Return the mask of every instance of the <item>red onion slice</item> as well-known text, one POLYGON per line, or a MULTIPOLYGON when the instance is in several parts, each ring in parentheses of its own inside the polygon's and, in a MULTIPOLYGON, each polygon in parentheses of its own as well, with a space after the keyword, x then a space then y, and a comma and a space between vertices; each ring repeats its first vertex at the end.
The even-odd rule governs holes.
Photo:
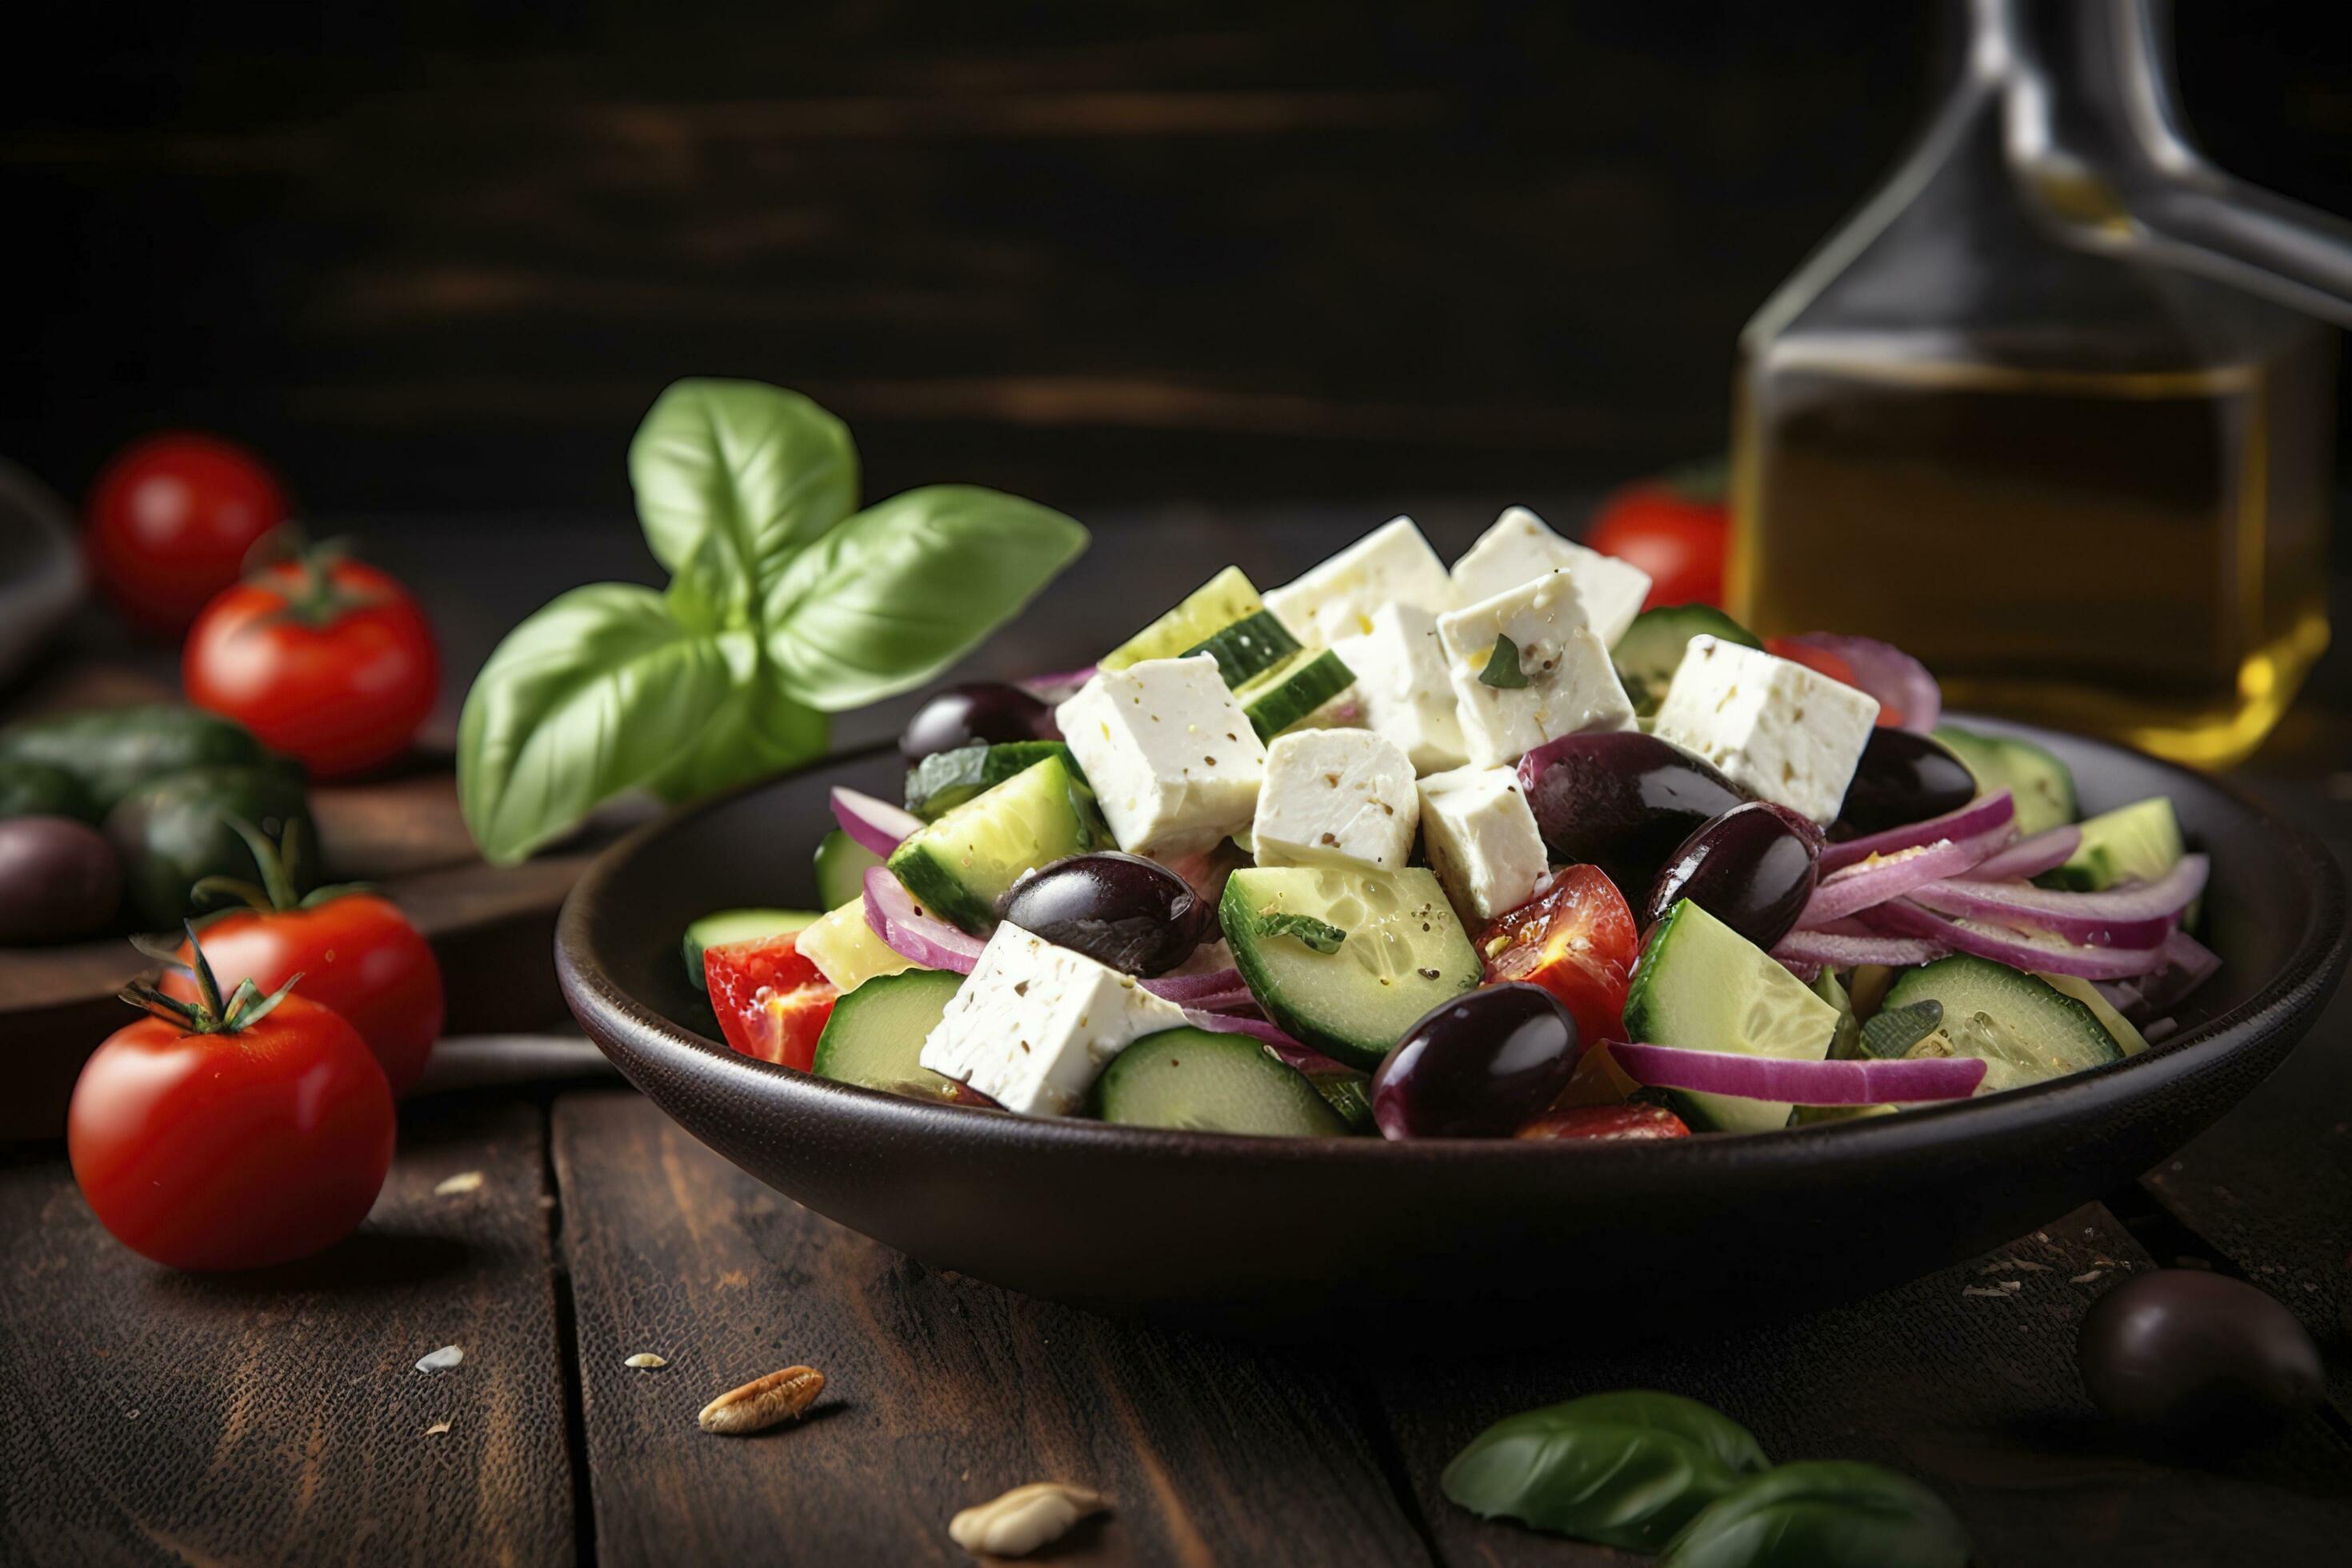
POLYGON ((2005 824, 1973 838, 1959 841, 1941 840, 1851 865, 1822 879, 1797 923, 1800 930, 1814 930, 1937 882, 1960 876, 1999 850, 2010 829, 2005 824))
POLYGON ((1648 1086, 1747 1099, 1811 1105, 1864 1105, 1963 1099, 1974 1094, 1987 1069, 1984 1060, 1968 1057, 1841 1060, 1794 1060, 1750 1055, 1612 1042, 1611 1058, 1633 1078, 1648 1086))
POLYGON ((1297 1067, 1328 1066, 1337 1070, 1346 1070, 1299 1042, 1265 1019, 1186 1009, 1187 1022, 1208 1032, 1244 1034, 1276 1048, 1285 1060, 1297 1067))
POLYGON ((2019 841, 1964 873, 1969 879, 1993 881, 2029 879, 2058 867, 2073 857, 2081 841, 2081 827, 2069 823, 2019 841))
POLYGON ((1932 941, 1900 936, 1860 935, 1822 931, 1801 931, 1790 932, 1771 950, 1771 956, 1786 963, 1847 968, 1861 964, 1905 967, 1933 962, 1947 955, 1950 950, 1932 941))
POLYGON ((2147 949, 2160 946, 2179 915, 2203 890, 2210 865, 2206 855, 2186 855, 2169 872, 2154 882, 2126 885, 2096 892, 2073 892, 2043 889, 2028 882, 1941 881, 1923 886, 1909 893, 1913 902, 1937 912, 2044 931, 2075 943, 2106 947, 2147 949))
POLYGON ((840 826, 851 839, 872 853, 887 857, 908 837, 924 826, 923 820, 909 812, 858 791, 835 786, 830 795, 831 808, 840 826))
POLYGON ((1076 693, 1097 673, 1097 666, 1088 666, 1079 669, 1047 673, 1027 678, 1015 684, 1043 701, 1056 703, 1076 693))
POLYGON ((1150 993, 1185 1007, 1209 1009, 1234 1005, 1253 999, 1237 968, 1230 967, 1216 971, 1188 974, 1171 974, 1139 981, 1140 985, 1150 993))
POLYGON ((1992 830, 2013 823, 2015 812, 2010 791, 2005 789, 1979 797, 1953 812, 1855 839, 1826 845, 1820 855, 1819 870, 1823 877, 1876 855, 1883 857, 1944 839, 1955 841, 1971 840, 1992 830))
POLYGON ((1897 934, 1916 937, 2025 971, 2066 974, 2091 980, 2120 979, 2150 973, 2164 963, 2163 948, 2132 949, 2080 945, 1964 920, 1948 920, 1905 899, 1881 906, 1870 912, 1870 921, 1897 934))
POLYGON ((864 875, 866 917, 869 926, 891 950, 924 967, 971 974, 984 944, 982 940, 922 910, 899 881, 883 867, 871 867, 864 875))
POLYGON ((1855 687, 1878 700, 1883 708, 1880 723, 1889 723, 1923 735, 1935 729, 1941 712, 1941 689, 1928 670, 1915 658, 1887 643, 1868 637, 1814 632, 1785 638, 1788 643, 1821 649, 1843 661, 1853 673, 1855 687))
POLYGON ((2149 1013, 2169 1008, 2189 995, 2221 966, 2221 958, 2185 931, 2176 929, 2168 934, 2162 951, 2164 963, 2143 986, 2143 1005, 2149 1013))

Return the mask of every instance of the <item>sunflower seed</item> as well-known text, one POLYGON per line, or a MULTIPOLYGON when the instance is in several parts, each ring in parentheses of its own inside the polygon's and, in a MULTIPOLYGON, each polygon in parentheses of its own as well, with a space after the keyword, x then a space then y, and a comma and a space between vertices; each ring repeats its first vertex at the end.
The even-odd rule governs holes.
POLYGON ((667 1358, 654 1352, 638 1352, 626 1357, 624 1365, 635 1369, 657 1369, 668 1365, 667 1358))
POLYGON ((1016 1488, 988 1502, 959 1512, 950 1522, 949 1534, 957 1544, 978 1556, 1021 1557, 1061 1538, 1081 1520, 1108 1509, 1107 1500, 1093 1490, 1055 1482, 1038 1482, 1016 1488))
POLYGON ((485 1178, 483 1172, 477 1170, 453 1174, 437 1184, 433 1190, 436 1195, 445 1196, 463 1194, 478 1191, 484 1185, 485 1178))

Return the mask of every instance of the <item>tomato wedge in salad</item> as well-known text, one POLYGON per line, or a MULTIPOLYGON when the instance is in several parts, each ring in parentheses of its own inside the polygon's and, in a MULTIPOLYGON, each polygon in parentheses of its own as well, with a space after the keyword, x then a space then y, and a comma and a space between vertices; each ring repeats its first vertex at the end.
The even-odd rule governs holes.
POLYGON ((1546 892, 1528 903, 1503 914, 1487 927, 1479 942, 1487 985, 1520 981, 1541 986, 1560 1001, 1576 1021, 1585 1046, 1622 1036, 1622 1020, 1632 969, 1640 946, 1635 921, 1621 891, 1597 867, 1579 865, 1561 868, 1546 892))
POLYGON ((803 1070, 811 1068, 817 1043, 840 994, 797 949, 798 933, 786 933, 761 939, 709 947, 704 952, 704 973, 710 1003, 728 1045, 741 1054, 803 1070))

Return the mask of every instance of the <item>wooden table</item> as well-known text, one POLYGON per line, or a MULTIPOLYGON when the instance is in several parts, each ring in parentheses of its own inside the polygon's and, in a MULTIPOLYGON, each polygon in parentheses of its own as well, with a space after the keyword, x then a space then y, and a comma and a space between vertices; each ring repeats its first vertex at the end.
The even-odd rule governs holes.
MULTIPOLYGON (((1098 1319, 926 1268, 803 1211, 736 1171, 625 1089, 576 1083, 469 1090, 410 1104, 393 1176, 367 1228, 318 1260, 256 1277, 204 1279, 158 1271, 116 1246, 94 1225, 53 1146, 0 1155, 0 1563, 962 1563, 943 1527, 955 1510, 1034 1479, 1094 1485, 1116 1505, 1049 1557, 1066 1563, 1603 1563, 1632 1559, 1476 1520, 1445 1503, 1435 1484, 1446 1458, 1495 1416, 1587 1391, 1655 1385, 1709 1400, 1754 1429, 1772 1457, 1867 1458, 1919 1475, 1959 1510, 1986 1564, 2285 1564, 2334 1560, 2352 1528, 2352 998, 2341 998, 2289 1064, 2230 1118, 2138 1183, 1961 1267, 1811 1319, 1731 1324, 1705 1338, 1570 1342, 1500 1360, 1481 1356, 1475 1311, 1393 1324, 1394 1351, 1262 1347, 1098 1319), (2245 1276, 2279 1296, 2315 1331, 2328 1356, 2330 1403, 2263 1450, 2197 1463, 2134 1447, 2097 1416, 2074 1376, 2073 1338, 2084 1308, 2121 1275, 2183 1262, 2245 1276), (798 1362, 824 1370, 829 1388, 804 1423, 744 1440, 701 1434, 695 1411, 735 1383, 798 1362), (420 1373, 415 1360, 446 1344, 465 1352, 456 1370, 420 1373), (639 1351, 668 1359, 653 1372, 623 1364, 639 1351), (2005 1299, 1966 1292, 2013 1279, 2005 1299)), ((2340 657, 2246 782, 2352 854, 2352 762, 2340 657)), ((1220 552, 1271 573, 1312 548, 1317 528, 1160 522, 1098 553, 1066 602, 1090 604, 1143 549, 1220 552)), ((1013 634, 982 661, 1000 668, 1067 650, 1013 634)), ((1124 623, 1133 606, 1112 603, 1085 618, 1124 623)), ((1439 513, 1441 542, 1477 518, 1439 513)))

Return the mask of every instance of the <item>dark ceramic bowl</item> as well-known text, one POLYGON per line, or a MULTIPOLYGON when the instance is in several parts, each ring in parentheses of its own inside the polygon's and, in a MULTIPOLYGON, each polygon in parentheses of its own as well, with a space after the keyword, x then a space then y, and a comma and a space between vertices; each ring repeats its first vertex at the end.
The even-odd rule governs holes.
POLYGON ((570 895, 556 941, 562 985, 579 1021, 630 1080, 696 1136, 791 1198, 934 1266, 1077 1304, 1202 1319, 1240 1330, 1316 1332, 1393 1323, 1400 1305, 1475 1302, 1481 1334, 1797 1310, 1899 1282, 2003 1243, 2135 1178, 2211 1122, 2271 1071, 2310 1026, 2345 965, 2345 880, 2325 847, 2217 782, 2098 742, 1989 723, 2048 745, 2074 769, 2086 812, 2168 793, 2191 839, 2213 853, 2206 934, 2225 965, 2180 1014, 2180 1033, 2131 1060, 2019 1092, 1846 1124, 1663 1143, 1572 1145, 1467 1141, 1285 1140, 1133 1130, 919 1102, 820 1079, 731 1053, 682 970, 678 939, 689 919, 726 906, 810 904, 812 847, 830 824, 825 792, 839 784, 895 798, 896 753, 872 752, 754 786, 640 830, 604 853, 570 895))

